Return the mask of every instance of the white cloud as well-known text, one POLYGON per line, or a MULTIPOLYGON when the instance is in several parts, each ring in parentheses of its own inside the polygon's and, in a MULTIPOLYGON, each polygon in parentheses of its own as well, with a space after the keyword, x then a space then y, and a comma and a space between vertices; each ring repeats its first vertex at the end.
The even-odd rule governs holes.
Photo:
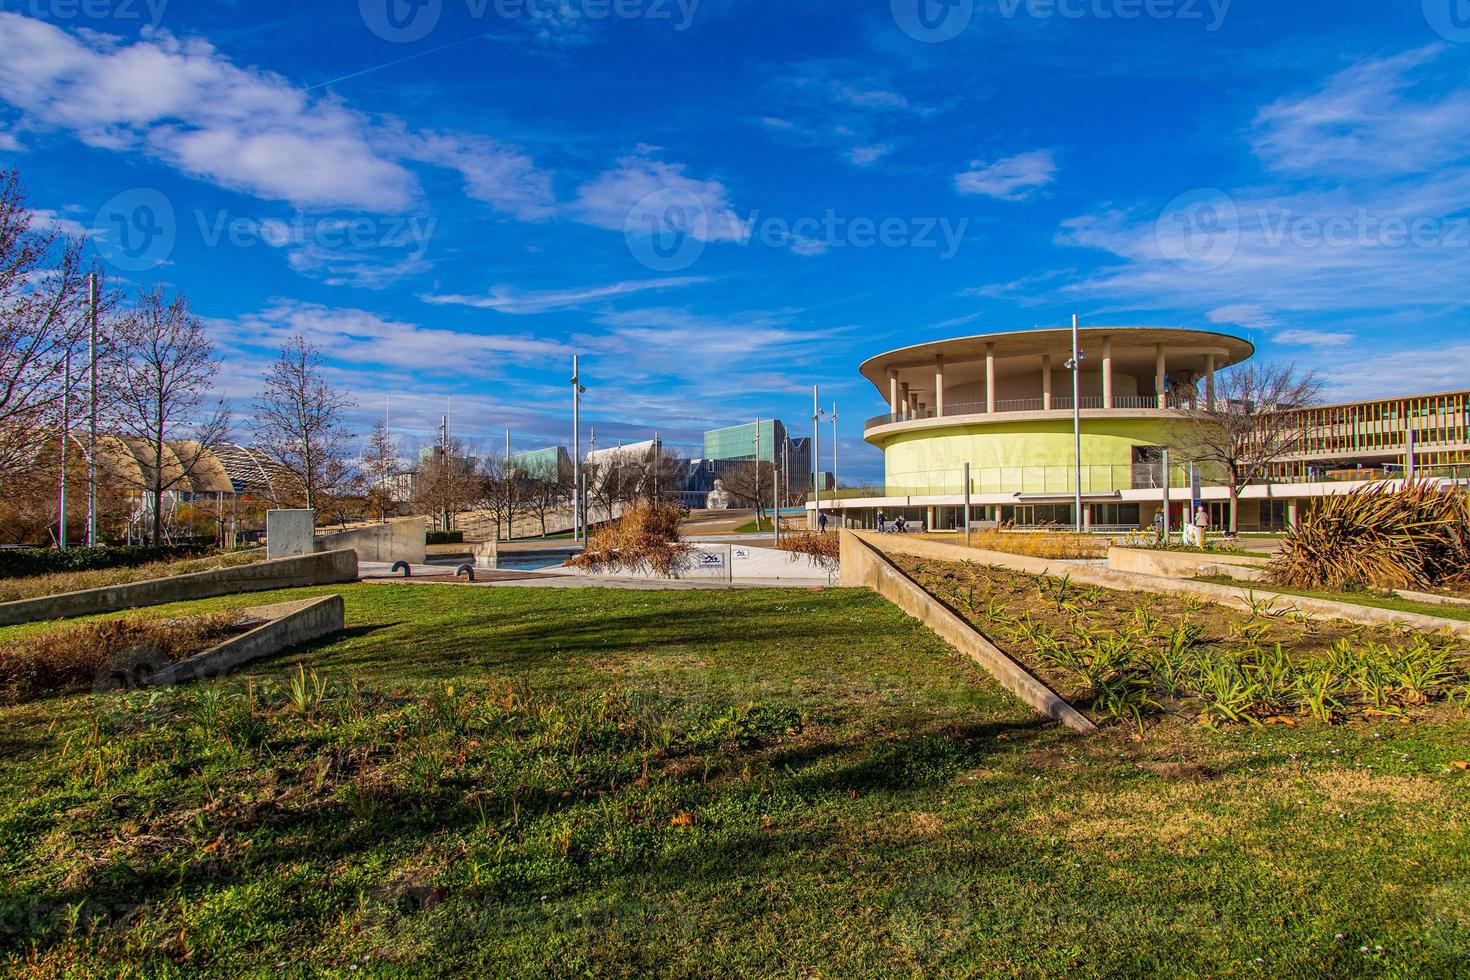
POLYGON ((1278 100, 1262 108, 1255 119, 1254 151, 1266 165, 1279 172, 1359 177, 1369 174, 1422 174, 1470 152, 1470 93, 1462 88, 1437 97, 1413 99, 1416 76, 1446 51, 1443 45, 1408 51, 1392 58, 1362 62, 1334 76, 1317 92, 1278 100))
MULTIPOLYGON (((380 373, 384 369, 406 376, 486 377, 499 375, 507 362, 521 363, 542 361, 569 355, 570 349, 560 342, 519 335, 476 333, 395 320, 362 309, 340 308, 282 299, 260 312, 214 323, 216 339, 222 348, 234 352, 230 363, 261 364, 263 357, 273 356, 290 337, 299 334, 322 351, 338 369, 380 373)), ((238 379, 247 391, 253 391, 257 379, 237 370, 238 379)))
POLYGON ((496 285, 484 296, 441 294, 426 294, 419 297, 423 301, 438 305, 460 305, 512 314, 531 314, 580 307, 593 302, 649 291, 683 287, 711 281, 708 277, 687 276, 656 279, 624 281, 603 286, 558 290, 536 291, 523 291, 507 285, 496 285))
POLYGON ((568 210, 577 219, 592 226, 617 231, 629 230, 631 222, 636 222, 635 209, 641 205, 661 211, 668 206, 680 209, 679 224, 694 238, 705 242, 741 240, 745 233, 742 223, 733 211, 726 186, 718 180, 694 178, 686 174, 684 165, 656 160, 644 152, 619 159, 617 168, 604 172, 581 186, 568 210))
POLYGON ((207 41, 146 29, 135 43, 89 31, 69 33, 53 25, 11 13, 0 13, 0 98, 23 111, 29 126, 67 130, 89 146, 148 155, 191 176, 268 200, 286 201, 300 208, 350 208, 379 213, 403 212, 420 201, 420 183, 405 161, 427 162, 460 171, 472 196, 521 217, 544 216, 551 202, 549 181, 523 154, 484 138, 409 133, 398 120, 373 118, 328 95, 315 95, 278 74, 237 66, 207 41))
POLYGON ((1355 339, 1354 334, 1347 332, 1292 329, 1275 333, 1272 339, 1279 344, 1290 346, 1303 346, 1317 348, 1340 348, 1352 344, 1355 339))
POLYGON ((1207 315, 1210 322, 1216 324, 1230 324, 1253 329, 1271 328, 1279 325, 1281 319, 1262 304, 1247 303, 1229 305, 1210 310, 1207 315))
POLYGON ((1396 352, 1378 350, 1351 357, 1337 356, 1322 366, 1329 399, 1344 401, 1438 391, 1464 390, 1466 384, 1464 366, 1470 362, 1470 344, 1457 343, 1433 348, 1420 347, 1396 352))
POLYGON ((904 123, 934 115, 940 109, 910 100, 886 75, 873 71, 870 66, 839 60, 801 62, 771 82, 766 101, 779 108, 779 112, 760 117, 760 125, 775 138, 802 146, 831 148, 853 167, 868 167, 895 151, 901 143, 904 123))
POLYGON ((1023 200, 1032 192, 1051 183, 1055 177, 1057 168, 1053 153, 1049 150, 1038 150, 1005 158, 986 164, 976 161, 971 162, 970 169, 955 175, 955 187, 960 193, 986 196, 1009 201, 1023 200))

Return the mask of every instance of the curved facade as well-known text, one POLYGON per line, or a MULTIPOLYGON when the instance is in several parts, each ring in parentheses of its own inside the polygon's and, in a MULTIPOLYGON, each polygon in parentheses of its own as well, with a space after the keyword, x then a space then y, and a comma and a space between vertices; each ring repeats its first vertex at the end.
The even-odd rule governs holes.
MULTIPOLYGON (((889 412, 867 421, 864 438, 884 451, 889 494, 927 495, 961 492, 958 474, 970 463, 973 493, 1067 494, 1075 489, 1076 459, 1073 431, 1072 331, 1034 330, 983 335, 924 344, 882 354, 862 364, 862 372, 889 404, 889 412)), ((1255 350, 1246 340, 1214 332, 1151 327, 1095 327, 1079 330, 1081 366, 1077 381, 1082 428, 1082 481, 1085 494, 1155 487, 1161 478, 1157 454, 1180 410, 1214 397, 1214 373, 1249 358, 1255 350)))

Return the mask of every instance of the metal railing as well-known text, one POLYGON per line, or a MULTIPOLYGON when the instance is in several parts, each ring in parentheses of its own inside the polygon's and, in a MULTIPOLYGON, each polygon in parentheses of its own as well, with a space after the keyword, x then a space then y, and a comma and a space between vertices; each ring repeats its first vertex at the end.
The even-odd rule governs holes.
MULTIPOLYGON (((1044 398, 998 400, 992 413, 987 402, 946 404, 942 418, 955 418, 1002 414, 1073 411, 1073 399, 1069 396, 1053 396, 1048 410, 1044 398)), ((1114 396, 1111 406, 1105 409, 1104 400, 1101 396, 1084 396, 1078 400, 1082 410, 1159 410, 1159 401, 1156 395, 1140 396, 1114 396)), ((924 409, 897 413, 886 413, 869 418, 864 425, 864 431, 881 426, 940 417, 931 406, 924 409)), ((1167 400, 1167 410, 1178 411, 1193 408, 1198 404, 1187 397, 1170 396, 1167 400)))

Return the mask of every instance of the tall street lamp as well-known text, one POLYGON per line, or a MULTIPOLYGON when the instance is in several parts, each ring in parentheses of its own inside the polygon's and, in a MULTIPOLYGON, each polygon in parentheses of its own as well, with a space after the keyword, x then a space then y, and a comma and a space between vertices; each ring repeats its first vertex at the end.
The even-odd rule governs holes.
POLYGON ((1074 443, 1075 459, 1075 520, 1077 532, 1082 532, 1084 525, 1082 506, 1082 484, 1080 428, 1080 372, 1082 363, 1085 358, 1079 347, 1079 334, 1078 317, 1075 313, 1072 318, 1072 356, 1066 363, 1066 367, 1072 372, 1073 388, 1074 443))
POLYGON ((580 437, 580 398, 587 390, 580 382, 578 354, 573 356, 573 371, 570 383, 573 390, 573 489, 572 499, 574 516, 574 542, 585 543, 585 532, 582 509, 580 437))

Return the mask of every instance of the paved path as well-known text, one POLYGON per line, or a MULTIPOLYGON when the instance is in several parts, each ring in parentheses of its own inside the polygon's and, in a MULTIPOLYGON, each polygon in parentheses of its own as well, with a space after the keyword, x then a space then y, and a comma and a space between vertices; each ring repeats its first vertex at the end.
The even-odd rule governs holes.
POLYGON ((763 580, 737 579, 733 582, 713 581, 649 579, 534 571, 477 569, 474 583, 455 577, 453 567, 442 565, 413 565, 411 577, 393 574, 388 563, 364 562, 360 566, 360 580, 367 584, 405 585, 446 584, 473 587, 598 588, 642 591, 774 588, 789 589, 812 589, 825 587, 819 583, 785 580, 763 580))

